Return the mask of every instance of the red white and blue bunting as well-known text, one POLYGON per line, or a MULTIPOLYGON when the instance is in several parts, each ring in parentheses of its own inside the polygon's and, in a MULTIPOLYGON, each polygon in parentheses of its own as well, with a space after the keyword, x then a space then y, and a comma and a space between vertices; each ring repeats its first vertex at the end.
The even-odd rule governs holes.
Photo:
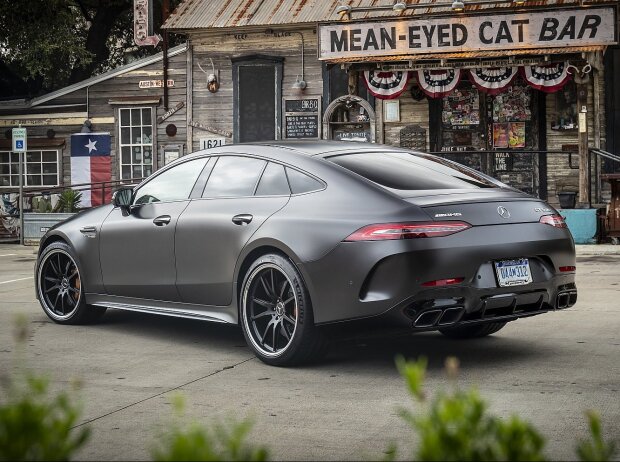
POLYGON ((432 98, 440 98, 445 96, 452 92, 457 86, 461 77, 461 69, 447 69, 443 70, 417 70, 417 78, 419 86, 426 95, 432 98))
POLYGON ((375 97, 379 99, 394 99, 399 97, 405 89, 409 80, 409 72, 405 71, 390 72, 378 71, 364 71, 364 81, 370 93, 375 97))
POLYGON ((541 91, 549 93, 554 92, 559 90, 570 80, 570 76, 568 62, 560 62, 547 65, 535 66, 526 66, 522 68, 522 73, 524 78, 530 86, 541 91))
POLYGON ((518 73, 518 67, 492 67, 490 68, 476 68, 469 71, 471 82, 482 92, 491 95, 496 95, 504 91, 512 82, 518 73))

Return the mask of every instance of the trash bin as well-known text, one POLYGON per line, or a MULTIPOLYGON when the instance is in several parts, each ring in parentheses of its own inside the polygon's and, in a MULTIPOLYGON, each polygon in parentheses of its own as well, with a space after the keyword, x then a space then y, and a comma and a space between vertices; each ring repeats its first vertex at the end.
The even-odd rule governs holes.
POLYGON ((574 209, 576 201, 576 192, 561 192, 557 194, 559 201, 561 209, 574 209))

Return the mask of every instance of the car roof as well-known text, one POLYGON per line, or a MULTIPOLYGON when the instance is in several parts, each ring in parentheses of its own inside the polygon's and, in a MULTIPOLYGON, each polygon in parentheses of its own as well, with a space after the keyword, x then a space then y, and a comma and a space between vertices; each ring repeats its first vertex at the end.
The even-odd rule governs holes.
POLYGON ((342 151, 347 152, 354 151, 358 152, 369 151, 378 152, 376 151, 400 150, 396 148, 379 144, 348 141, 318 140, 291 140, 289 141, 273 141, 254 143, 241 144, 240 146, 246 146, 250 145, 257 146, 268 146, 272 148, 279 148, 297 152, 301 154, 312 156, 333 154, 342 151))

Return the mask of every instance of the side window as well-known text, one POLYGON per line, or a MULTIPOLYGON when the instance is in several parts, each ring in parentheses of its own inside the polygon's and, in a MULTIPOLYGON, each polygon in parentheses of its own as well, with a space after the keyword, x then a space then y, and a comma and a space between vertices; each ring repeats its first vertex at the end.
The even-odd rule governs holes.
POLYGON ((248 157, 234 156, 221 156, 215 165, 208 180, 207 184, 202 196, 206 198, 221 197, 242 197, 253 196, 257 183, 267 161, 248 157))
POLYGON ((286 167, 286 171, 291 189, 293 194, 297 194, 320 190, 324 188, 323 184, 317 180, 305 174, 293 169, 287 168, 286 167))
POLYGON ((260 196, 288 195, 291 194, 284 167, 282 165, 270 162, 266 168, 260 180, 255 195, 260 196))
POLYGON ((141 204, 164 201, 187 200, 197 179, 207 162, 208 158, 199 158, 179 164, 154 177, 154 178, 137 190, 134 203, 137 205, 141 204))

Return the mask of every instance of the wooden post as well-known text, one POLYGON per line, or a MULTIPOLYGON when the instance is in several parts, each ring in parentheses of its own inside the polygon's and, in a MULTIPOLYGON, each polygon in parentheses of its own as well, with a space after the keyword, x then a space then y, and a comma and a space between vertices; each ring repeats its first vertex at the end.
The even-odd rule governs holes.
POLYGON ((579 84, 577 87, 577 93, 578 125, 579 126, 578 133, 579 165, 579 187, 578 208, 589 208, 589 187, 588 183, 589 171, 589 155, 588 138, 587 115, 588 108, 587 104, 588 88, 587 84, 579 84))
POLYGON ((349 69, 348 72, 348 89, 349 95, 353 95, 357 96, 358 94, 358 72, 351 69, 349 69))

